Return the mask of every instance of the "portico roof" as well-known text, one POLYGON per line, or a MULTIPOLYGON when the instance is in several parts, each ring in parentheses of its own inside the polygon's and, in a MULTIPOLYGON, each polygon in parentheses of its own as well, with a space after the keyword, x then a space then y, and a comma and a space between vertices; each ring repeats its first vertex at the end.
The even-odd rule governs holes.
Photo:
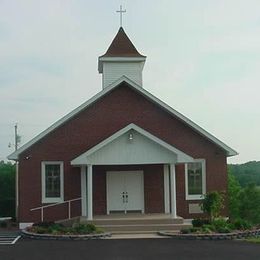
POLYGON ((80 165, 94 164, 96 165, 123 164, 144 164, 167 163, 176 163, 193 162, 193 158, 171 145, 165 142, 142 128, 134 124, 130 124, 125 127, 77 157, 70 163, 75 166, 80 165))

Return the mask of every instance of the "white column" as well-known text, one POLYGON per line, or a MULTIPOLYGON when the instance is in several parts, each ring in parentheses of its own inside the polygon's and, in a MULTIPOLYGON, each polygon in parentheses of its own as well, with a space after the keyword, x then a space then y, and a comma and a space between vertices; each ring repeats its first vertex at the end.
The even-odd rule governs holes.
POLYGON ((81 167, 81 215, 83 216, 87 216, 87 211, 86 207, 87 203, 86 198, 86 167, 87 166, 83 165, 81 167))
POLYGON ((176 218, 177 217, 176 204, 176 181, 175 170, 175 166, 174 164, 170 164, 170 180, 171 196, 171 212, 172 218, 176 218))
POLYGON ((18 169, 19 169, 18 165, 18 161, 16 161, 15 165, 16 171, 15 180, 16 194, 15 192, 16 204, 15 213, 16 219, 18 219, 18 215, 19 203, 19 173, 18 169))
POLYGON ((165 212, 166 214, 170 213, 170 198, 169 181, 169 166, 170 165, 166 164, 164 166, 164 200, 165 212))
POLYGON ((93 218, 93 196, 92 189, 93 191, 92 186, 92 165, 87 165, 87 194, 88 204, 87 202, 88 210, 87 219, 90 220, 94 219, 93 218))

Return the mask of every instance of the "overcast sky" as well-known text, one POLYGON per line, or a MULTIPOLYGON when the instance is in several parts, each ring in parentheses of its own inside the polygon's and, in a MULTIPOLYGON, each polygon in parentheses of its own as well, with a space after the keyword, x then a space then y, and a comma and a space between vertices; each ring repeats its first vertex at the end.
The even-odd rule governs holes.
POLYGON ((81 0, 0 0, 0 160, 5 158, 15 147, 8 148, 8 142, 14 143, 14 125, 17 121, 23 144, 101 90, 101 78, 97 70, 97 58, 105 52, 119 28, 119 17, 116 11, 121 3, 127 11, 123 18, 123 27, 138 50, 147 57, 143 75, 144 79, 144 88, 189 118, 240 153, 236 156, 228 159, 229 163, 241 163, 251 160, 260 160, 260 0, 137 0, 101 0, 97 1, 81 0))

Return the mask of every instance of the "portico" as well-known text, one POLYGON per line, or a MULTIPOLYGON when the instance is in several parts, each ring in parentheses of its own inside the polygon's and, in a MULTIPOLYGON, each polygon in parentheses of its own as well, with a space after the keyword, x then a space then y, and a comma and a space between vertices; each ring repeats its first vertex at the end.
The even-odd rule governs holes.
MULTIPOLYGON (((163 190, 163 198, 157 203, 163 203, 163 212, 157 212, 171 214, 172 219, 177 217, 176 202, 176 182, 175 163, 193 162, 193 158, 158 138, 147 131, 134 124, 130 124, 117 132, 81 155, 74 159, 71 164, 81 168, 81 178, 82 216, 86 216, 88 220, 93 220, 93 208, 97 206, 94 205, 93 192, 96 184, 93 180, 93 175, 96 174, 98 168, 102 167, 106 184, 105 199, 106 214, 116 213, 117 212, 123 213, 136 212, 145 213, 152 209, 148 207, 146 197, 150 196, 146 194, 149 189, 149 178, 154 178, 152 168, 161 169, 156 178, 162 180, 161 184, 158 183, 158 189, 163 190), (148 165, 151 170, 147 169, 148 165)), ((151 200, 156 191, 154 188, 150 193, 151 200)))

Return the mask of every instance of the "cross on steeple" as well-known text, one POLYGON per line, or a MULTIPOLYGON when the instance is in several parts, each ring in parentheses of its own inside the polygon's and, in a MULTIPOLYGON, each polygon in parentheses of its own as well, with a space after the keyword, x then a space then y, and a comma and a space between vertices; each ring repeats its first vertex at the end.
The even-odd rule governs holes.
POLYGON ((120 13, 120 27, 122 27, 122 14, 126 12, 126 10, 122 10, 122 5, 120 5, 120 10, 115 11, 118 13, 120 13))

